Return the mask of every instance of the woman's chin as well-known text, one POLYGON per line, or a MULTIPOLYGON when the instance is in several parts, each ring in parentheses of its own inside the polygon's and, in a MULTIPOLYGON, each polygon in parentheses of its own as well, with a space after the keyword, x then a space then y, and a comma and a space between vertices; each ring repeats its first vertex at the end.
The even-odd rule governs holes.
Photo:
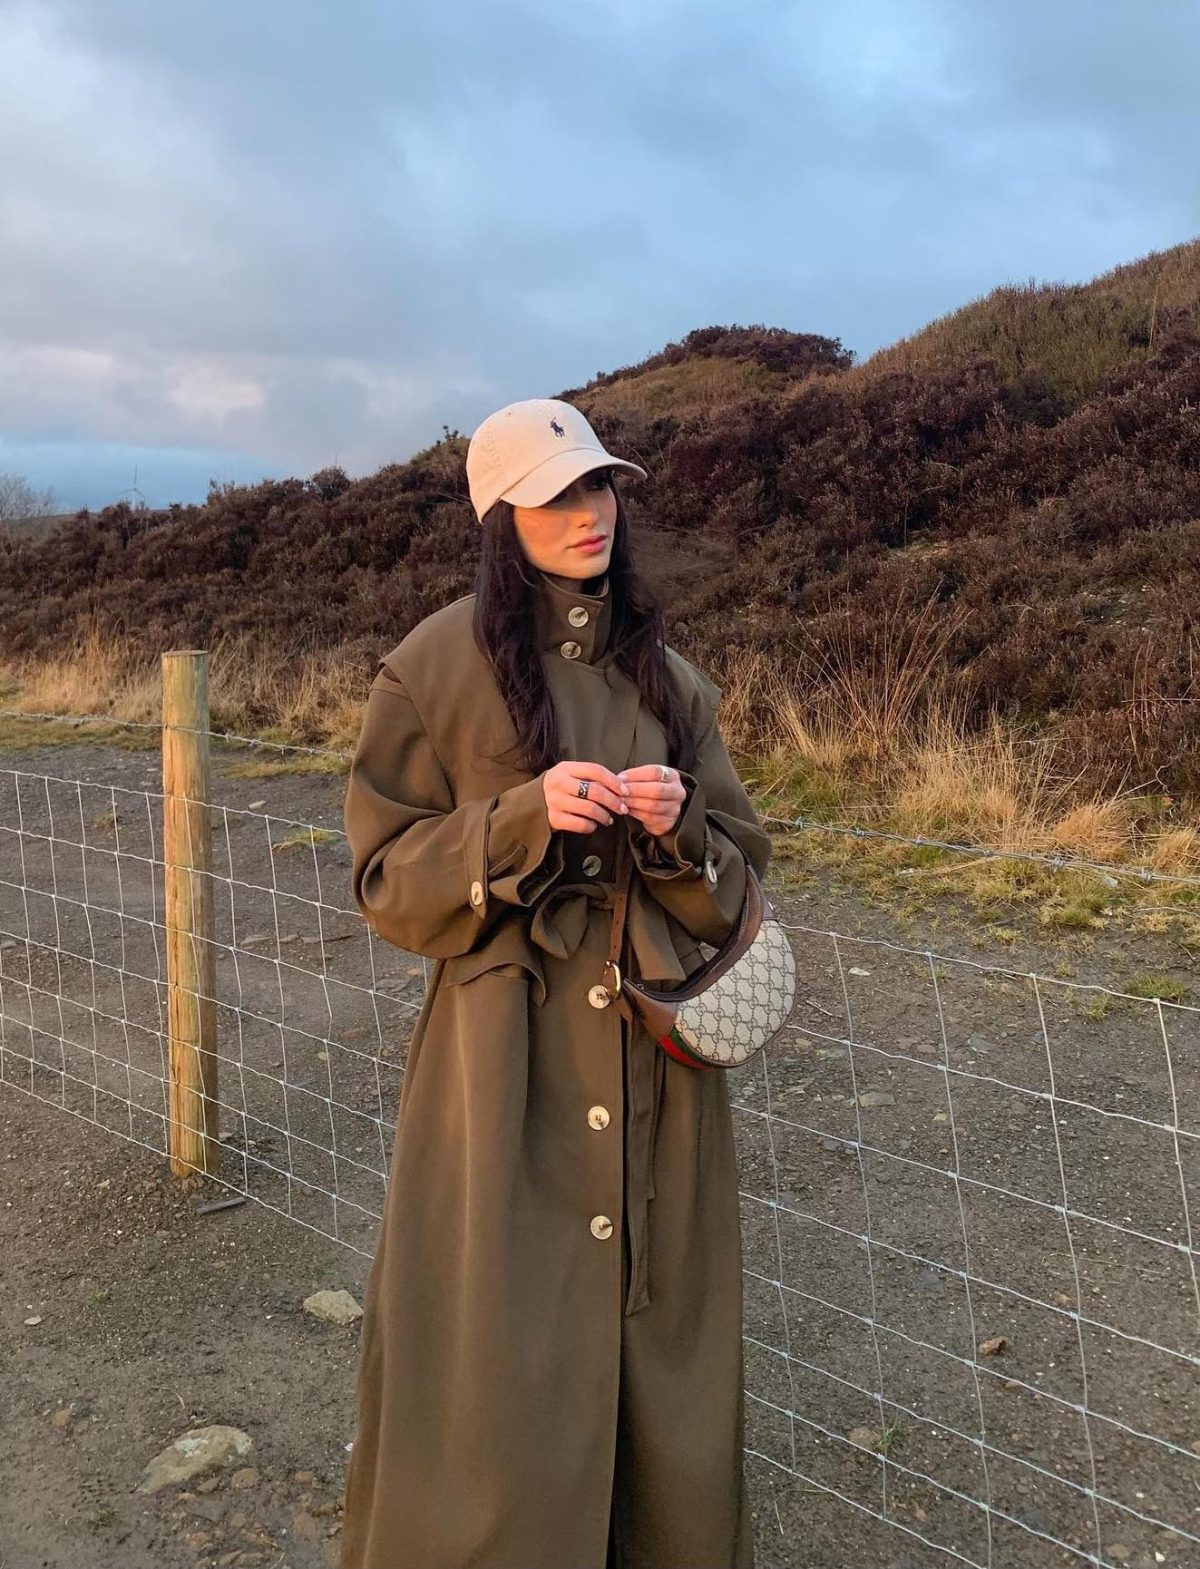
POLYGON ((561 563, 555 570, 559 576, 582 581, 602 575, 607 571, 610 563, 611 551, 607 550, 591 554, 572 550, 567 560, 561 563))

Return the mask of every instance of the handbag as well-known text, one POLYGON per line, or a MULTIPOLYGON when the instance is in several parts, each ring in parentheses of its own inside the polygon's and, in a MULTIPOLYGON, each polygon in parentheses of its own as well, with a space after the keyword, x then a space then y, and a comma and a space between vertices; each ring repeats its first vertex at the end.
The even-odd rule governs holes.
POLYGON ((795 962, 791 946, 750 863, 746 861, 746 889, 741 913, 723 944, 684 982, 671 988, 647 986, 621 973, 620 957, 634 868, 627 838, 620 835, 611 943, 601 988, 629 1022, 640 1022, 654 1040, 676 1061, 700 1070, 739 1068, 778 1037, 791 1014, 795 996, 795 962))

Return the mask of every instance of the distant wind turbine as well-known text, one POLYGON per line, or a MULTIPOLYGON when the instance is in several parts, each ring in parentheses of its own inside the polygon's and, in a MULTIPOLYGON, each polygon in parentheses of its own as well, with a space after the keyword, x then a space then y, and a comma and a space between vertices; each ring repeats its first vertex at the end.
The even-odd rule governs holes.
POLYGON ((136 464, 133 474, 133 484, 121 494, 121 499, 128 499, 135 510, 146 510, 147 506, 146 498, 137 485, 138 469, 136 464))

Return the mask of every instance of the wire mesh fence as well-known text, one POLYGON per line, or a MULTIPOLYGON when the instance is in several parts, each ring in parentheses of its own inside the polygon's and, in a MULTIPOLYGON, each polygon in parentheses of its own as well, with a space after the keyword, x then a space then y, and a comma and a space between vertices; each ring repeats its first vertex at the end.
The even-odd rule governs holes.
MULTIPOLYGON (((1195 1393, 1200 1357, 1200 1301, 1191 1213, 1200 1187, 1200 1013, 1194 1007, 788 921, 801 981, 794 1017, 772 1050, 729 1078, 739 1153, 744 1240, 747 1449, 752 1463, 793 1491, 802 1513, 827 1500, 843 1533, 868 1517, 895 1540, 895 1563, 979 1566, 1200 1562, 1200 1430, 1195 1393)), ((427 991, 427 964, 372 935, 349 899, 349 851, 341 834, 264 811, 212 806, 220 1183, 369 1258, 382 1206, 406 1043, 427 991)), ((0 771, 0 1082, 161 1154, 170 1146, 161 793, 11 769, 0 771)))
MULTIPOLYGON (((213 900, 222 1180, 290 1218, 368 1253, 381 1205, 405 1043, 424 987, 425 965, 375 938, 346 900, 345 841, 320 829, 263 813, 214 807, 213 900), (330 897, 329 885, 341 882, 344 898, 330 897)), ((162 794, 5 769, 0 775, 0 1079, 153 1150, 168 1153, 169 1137, 162 794)))

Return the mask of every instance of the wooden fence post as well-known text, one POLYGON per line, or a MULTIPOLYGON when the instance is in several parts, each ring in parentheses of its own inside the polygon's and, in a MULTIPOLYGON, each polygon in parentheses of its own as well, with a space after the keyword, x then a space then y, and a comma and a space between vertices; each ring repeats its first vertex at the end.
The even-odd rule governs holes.
POLYGON ((164 796, 163 819, 169 1051, 169 1150, 171 1171, 178 1177, 217 1171, 220 1155, 213 922, 208 681, 208 653, 203 651, 173 651, 162 655, 162 749, 164 796))

